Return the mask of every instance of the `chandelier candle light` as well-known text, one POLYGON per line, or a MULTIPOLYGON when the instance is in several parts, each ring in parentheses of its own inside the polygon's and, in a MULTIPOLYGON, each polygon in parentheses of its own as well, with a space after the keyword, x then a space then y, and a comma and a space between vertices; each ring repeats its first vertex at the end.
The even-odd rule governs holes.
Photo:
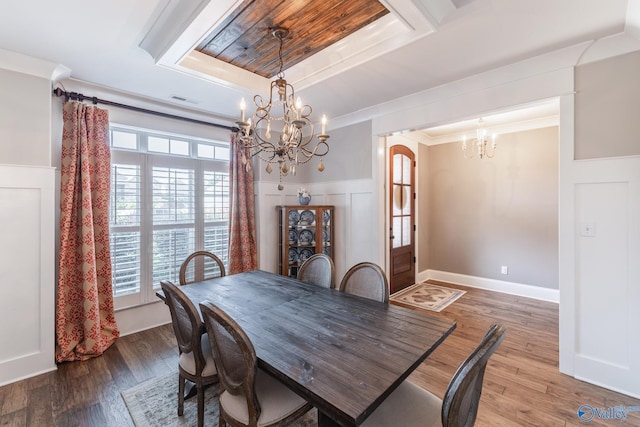
POLYGON ((325 169, 321 158, 328 153, 329 147, 326 141, 330 137, 326 133, 326 116, 322 115, 321 130, 314 144, 314 125, 310 118, 312 110, 311 106, 302 104, 301 98, 295 98, 294 87, 284 79, 282 52, 283 42, 290 32, 285 28, 277 27, 271 31, 273 36, 279 40, 279 55, 280 67, 276 77, 271 83, 268 103, 260 94, 253 96, 256 108, 252 118, 245 119, 246 104, 243 97, 240 105, 241 115, 236 134, 237 141, 243 149, 242 162, 250 167, 243 151, 248 151, 251 158, 255 156, 267 163, 266 171, 271 174, 274 163, 279 170, 280 180, 278 189, 283 190, 282 178, 290 174, 295 175, 298 165, 305 164, 315 156, 321 157, 317 168, 321 172, 325 169))
POLYGON ((474 141, 472 141, 470 149, 466 139, 466 134, 463 138, 462 148, 465 158, 473 158, 476 153, 476 151, 480 159, 485 157, 490 158, 494 157, 496 149, 496 135, 492 133, 492 142, 489 150, 489 148, 486 129, 483 126, 483 119, 479 118, 478 127, 476 131, 476 137, 474 141))

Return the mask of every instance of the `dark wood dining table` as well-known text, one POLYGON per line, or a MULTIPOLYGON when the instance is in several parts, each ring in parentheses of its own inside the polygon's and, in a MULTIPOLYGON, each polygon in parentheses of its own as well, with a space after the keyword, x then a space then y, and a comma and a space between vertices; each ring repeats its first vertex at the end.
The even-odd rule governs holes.
MULTIPOLYGON (((317 408, 319 426, 359 426, 380 404, 456 327, 455 322, 406 308, 362 298, 332 289, 323 288, 301 282, 295 279, 257 270, 181 286, 182 290, 199 309, 199 302, 210 301, 232 316, 246 332, 254 345, 260 367, 281 381, 317 408)), ((165 296, 159 290, 158 297, 165 296)))

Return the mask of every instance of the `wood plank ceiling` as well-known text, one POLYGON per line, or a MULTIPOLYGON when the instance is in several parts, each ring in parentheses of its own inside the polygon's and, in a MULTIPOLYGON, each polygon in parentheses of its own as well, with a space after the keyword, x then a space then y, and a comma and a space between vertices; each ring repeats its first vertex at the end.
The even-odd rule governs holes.
POLYGON ((246 0, 208 35, 196 49, 203 53, 267 78, 271 78, 278 74, 280 64, 278 57, 279 40, 272 35, 272 28, 283 27, 290 31, 283 45, 283 71, 320 51, 387 14, 388 10, 378 0, 246 0))

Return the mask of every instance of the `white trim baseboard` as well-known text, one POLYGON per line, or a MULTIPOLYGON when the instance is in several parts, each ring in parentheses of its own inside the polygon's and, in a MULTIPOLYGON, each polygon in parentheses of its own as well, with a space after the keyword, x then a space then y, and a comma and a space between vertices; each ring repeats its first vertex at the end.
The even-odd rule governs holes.
POLYGON ((159 300, 152 303, 118 310, 115 311, 115 317, 121 337, 152 328, 170 323, 171 319, 169 308, 161 301, 159 300))
POLYGON ((559 290, 512 282, 503 281, 492 279, 434 270, 424 270, 418 274, 417 280, 422 281, 431 279, 459 285, 505 293, 525 297, 556 303, 559 303, 559 290))

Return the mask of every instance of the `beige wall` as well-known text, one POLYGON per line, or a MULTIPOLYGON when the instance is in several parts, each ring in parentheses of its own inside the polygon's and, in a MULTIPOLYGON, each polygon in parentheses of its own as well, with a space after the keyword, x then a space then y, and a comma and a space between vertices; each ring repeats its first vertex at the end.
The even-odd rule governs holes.
MULTIPOLYGON (((499 136, 497 153, 493 159, 464 159, 458 143, 429 146, 427 173, 428 199, 428 265, 430 269, 479 277, 502 280, 558 290, 558 127, 551 127, 499 136), (507 266, 509 275, 501 275, 501 266, 507 266)), ((420 269, 424 266, 421 249, 420 269)))
POLYGON ((0 92, 2 96, 2 102, 0 102, 0 164, 39 166, 51 166, 51 131, 50 126, 51 82, 47 79, 3 69, 0 69, 0 92))
MULTIPOLYGON (((357 179, 370 179, 372 175, 372 138, 371 121, 366 121, 340 128, 327 130, 330 137, 327 142, 329 146, 329 153, 322 157, 325 169, 322 173, 316 170, 321 158, 315 157, 307 163, 299 166, 295 176, 290 175, 283 178, 282 182, 286 188, 297 190, 300 185, 307 185, 313 182, 320 182, 343 181, 357 179)), ((253 162, 256 181, 265 182, 279 182, 279 176, 276 167, 269 175, 265 170, 265 163, 256 159, 253 162)))
POLYGON ((299 176, 300 182, 314 182, 341 181, 372 178, 372 156, 374 151, 372 145, 372 132, 371 121, 366 121, 341 128, 327 130, 330 137, 328 141, 329 147, 329 153, 322 159, 325 169, 322 173, 317 170, 319 159, 314 159, 300 168, 299 176))
POLYGON ((575 70, 575 159, 586 159, 640 155, 640 92, 640 52, 635 52, 592 63, 577 66, 575 70), (626 105, 632 108, 620 107, 626 105))
POLYGON ((429 180, 429 147, 423 144, 419 144, 417 156, 418 166, 418 174, 416 179, 419 184, 419 194, 417 198, 417 241, 416 241, 418 257, 416 272, 426 271, 429 267, 429 222, 430 215, 429 212, 430 205, 429 200, 430 189, 429 180))

